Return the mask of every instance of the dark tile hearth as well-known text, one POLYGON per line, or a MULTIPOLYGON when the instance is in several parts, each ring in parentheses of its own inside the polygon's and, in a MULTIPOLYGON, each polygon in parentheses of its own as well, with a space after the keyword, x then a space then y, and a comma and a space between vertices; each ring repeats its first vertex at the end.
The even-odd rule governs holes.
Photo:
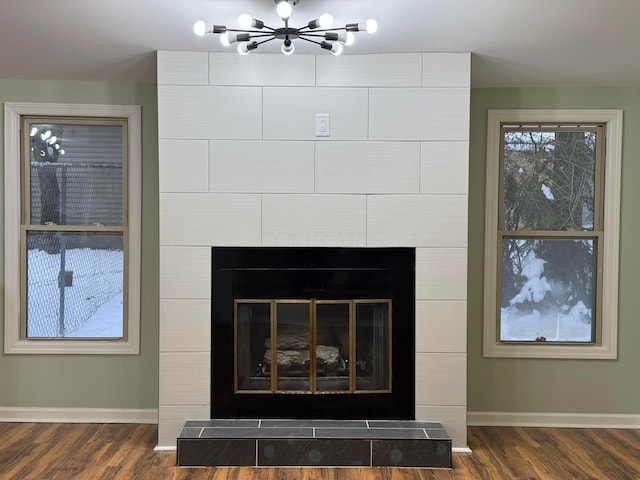
POLYGON ((319 467, 393 466, 420 468, 451 468, 451 439, 440 423, 399 420, 292 420, 215 419, 199 421, 187 421, 177 440, 177 465, 182 466, 212 466, 319 467))

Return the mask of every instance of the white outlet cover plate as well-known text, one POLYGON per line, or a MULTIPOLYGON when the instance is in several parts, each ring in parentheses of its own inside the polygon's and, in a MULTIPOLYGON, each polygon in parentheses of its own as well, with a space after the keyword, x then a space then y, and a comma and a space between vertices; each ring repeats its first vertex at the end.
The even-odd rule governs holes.
POLYGON ((329 137, 331 133, 330 132, 330 114, 316 114, 316 121, 315 125, 316 133, 316 137, 329 137))

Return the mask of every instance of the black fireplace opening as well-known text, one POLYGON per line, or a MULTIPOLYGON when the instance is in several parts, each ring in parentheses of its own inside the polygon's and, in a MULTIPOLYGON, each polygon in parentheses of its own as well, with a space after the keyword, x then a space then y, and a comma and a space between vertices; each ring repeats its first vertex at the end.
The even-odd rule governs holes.
POLYGON ((211 418, 378 419, 415 419, 415 248, 255 247, 212 247, 211 357, 211 418))

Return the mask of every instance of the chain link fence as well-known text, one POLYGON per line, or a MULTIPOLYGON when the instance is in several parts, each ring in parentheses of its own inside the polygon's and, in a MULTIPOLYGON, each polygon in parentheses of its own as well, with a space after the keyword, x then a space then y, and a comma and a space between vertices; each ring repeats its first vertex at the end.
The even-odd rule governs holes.
MULTIPOLYGON (((122 301, 124 270, 123 233, 115 232, 28 231, 27 239, 27 336, 31 338, 43 338, 77 336, 87 337, 104 336, 105 325, 99 325, 101 334, 91 328, 91 319, 102 309, 109 308, 101 318, 113 323, 113 328, 106 330, 116 337, 122 335, 122 301)), ((74 225, 122 225, 122 165, 106 163, 72 163, 31 162, 31 225, 53 224, 65 226, 74 225)))

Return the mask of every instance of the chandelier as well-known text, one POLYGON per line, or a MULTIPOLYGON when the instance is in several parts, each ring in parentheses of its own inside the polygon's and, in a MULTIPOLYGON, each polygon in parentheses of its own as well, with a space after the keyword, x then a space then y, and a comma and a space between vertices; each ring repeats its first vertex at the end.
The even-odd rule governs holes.
POLYGON ((286 55, 291 55, 295 49, 293 40, 301 40, 319 45, 323 49, 330 51, 334 55, 340 55, 343 51, 344 45, 352 45, 355 39, 354 32, 365 31, 373 34, 377 29, 377 21, 370 19, 363 23, 350 23, 343 27, 333 27, 333 19, 331 15, 326 13, 315 19, 308 22, 304 27, 290 27, 289 20, 293 8, 300 0, 274 0, 276 5, 276 12, 284 23, 284 27, 276 28, 268 26, 261 20, 256 19, 245 13, 238 17, 239 28, 229 28, 223 25, 208 25, 203 21, 196 22, 194 26, 194 32, 201 37, 207 33, 220 34, 221 43, 227 47, 237 42, 237 52, 245 56, 263 44, 275 40, 282 40, 281 52, 286 55))

